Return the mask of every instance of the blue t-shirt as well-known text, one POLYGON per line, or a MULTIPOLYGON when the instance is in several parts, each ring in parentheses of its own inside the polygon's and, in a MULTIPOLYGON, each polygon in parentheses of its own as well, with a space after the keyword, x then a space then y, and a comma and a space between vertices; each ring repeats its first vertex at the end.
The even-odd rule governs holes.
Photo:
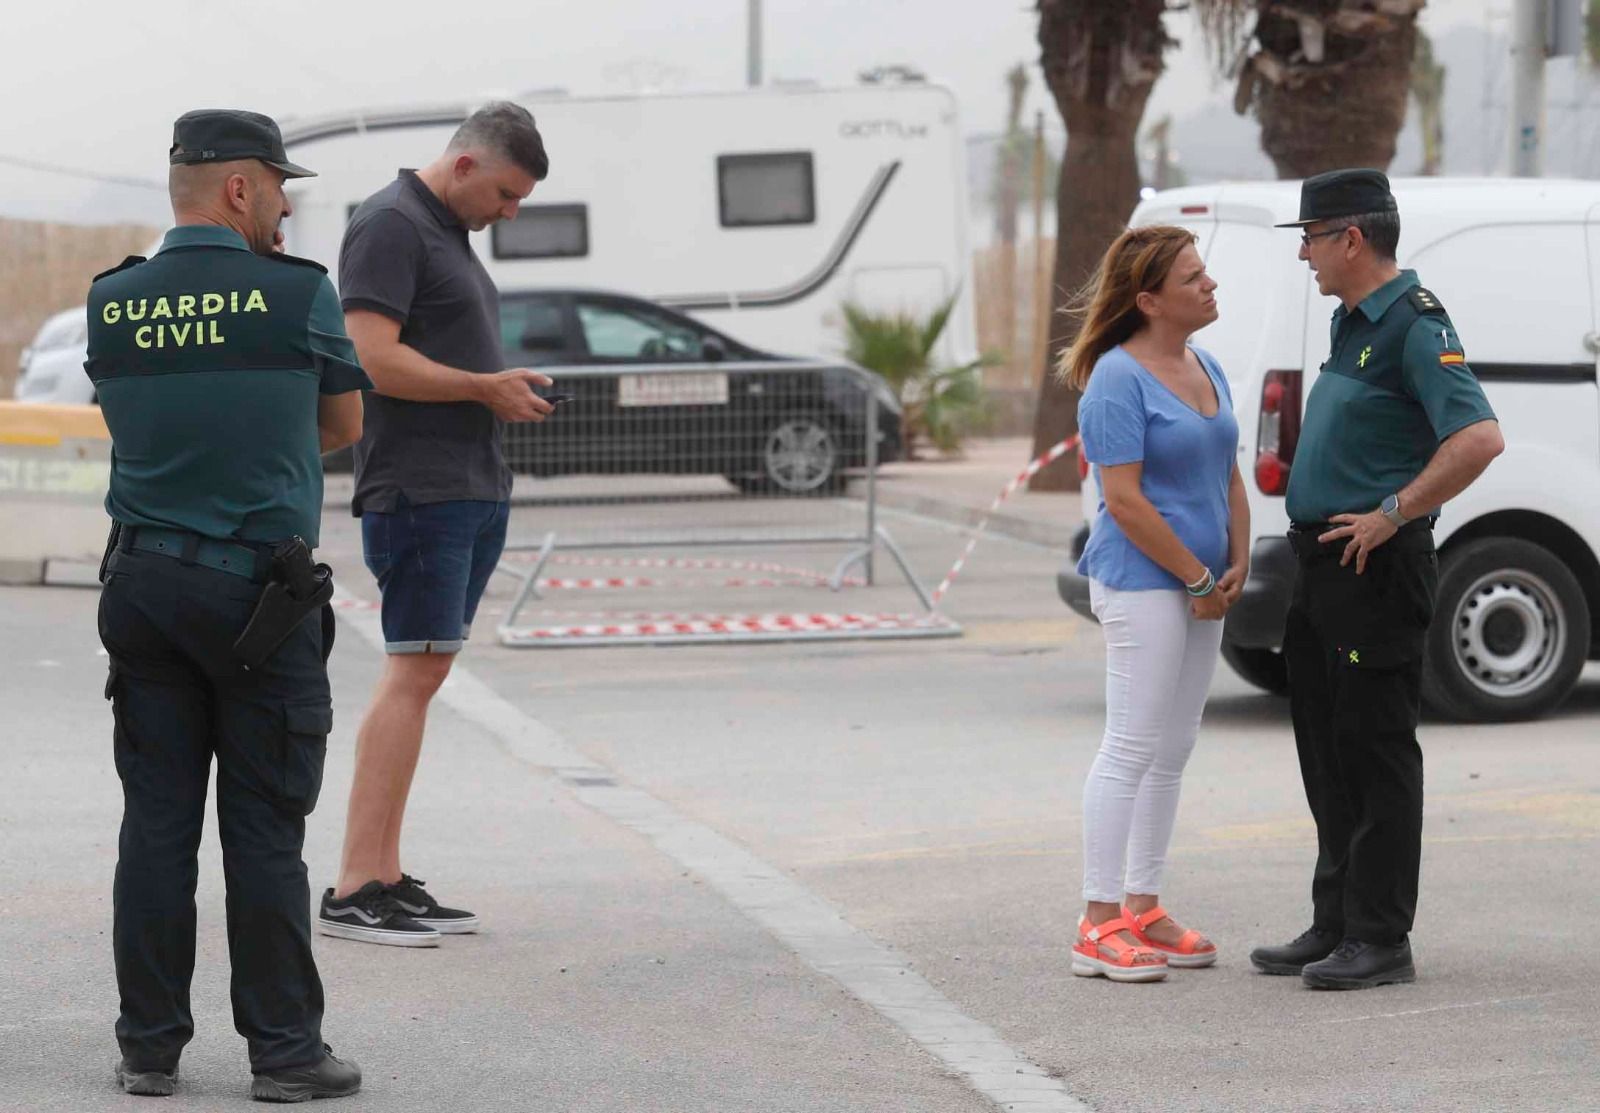
MULTIPOLYGON (((1189 550, 1219 577, 1227 568, 1230 489, 1238 442, 1238 427, 1227 381, 1210 353, 1192 347, 1215 387, 1219 410, 1209 418, 1195 411, 1119 346, 1099 357, 1079 407, 1079 422, 1086 459, 1102 468, 1142 461, 1141 490, 1189 550)), ((1078 572, 1112 588, 1124 590, 1182 589, 1182 582, 1139 550, 1106 510, 1103 483, 1096 472, 1101 497, 1089 541, 1078 565, 1078 572)))

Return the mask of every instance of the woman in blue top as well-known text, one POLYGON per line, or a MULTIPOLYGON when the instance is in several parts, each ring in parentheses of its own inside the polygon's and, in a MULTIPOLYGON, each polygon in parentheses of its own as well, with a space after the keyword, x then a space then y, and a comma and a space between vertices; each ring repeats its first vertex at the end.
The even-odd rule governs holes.
POLYGON ((1059 373, 1082 392, 1079 419, 1085 457, 1097 466, 1102 501, 1078 570, 1091 579, 1091 604, 1107 641, 1106 731, 1084 788, 1085 912, 1073 952, 1073 973, 1125 981, 1158 980, 1173 966, 1204 966, 1216 961, 1215 945, 1171 919, 1159 905, 1161 877, 1176 815, 1182 772, 1195 741, 1221 642, 1222 619, 1246 581, 1250 532, 1245 487, 1236 463, 1238 433, 1227 382, 1217 362, 1187 339, 1217 318, 1215 289, 1189 231, 1166 225, 1127 230, 1112 244, 1083 297, 1087 305, 1082 330, 1062 358, 1059 373))

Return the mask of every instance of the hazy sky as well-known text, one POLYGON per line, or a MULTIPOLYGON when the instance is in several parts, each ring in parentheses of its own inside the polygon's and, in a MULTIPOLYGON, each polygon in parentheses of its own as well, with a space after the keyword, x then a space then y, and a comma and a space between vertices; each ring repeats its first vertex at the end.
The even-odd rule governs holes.
MULTIPOLYGON (((677 90, 739 87, 745 82, 746 0, 469 0, 459 4, 353 0, 284 0, 264 5, 225 0, 58 0, 7 7, 0 97, 0 215, 82 221, 167 218, 164 192, 90 182, 18 167, 12 159, 161 182, 172 119, 193 107, 248 107, 284 119, 356 108, 477 99, 558 86, 576 95, 658 88, 677 90)), ((1028 112, 1046 106, 1038 76, 1035 14, 1029 0, 765 0, 765 66, 768 79, 811 79, 825 85, 853 84, 859 71, 886 63, 909 63, 957 92, 968 132, 997 131, 1005 111, 1004 72, 1025 61, 1034 76, 1028 112)), ((1152 100, 1151 113, 1188 109, 1199 99, 1230 96, 1184 16, 1173 16, 1173 32, 1182 39, 1152 100)), ((1503 12, 1510 0, 1431 0, 1424 19, 1435 31, 1461 21, 1484 22, 1503 12)))

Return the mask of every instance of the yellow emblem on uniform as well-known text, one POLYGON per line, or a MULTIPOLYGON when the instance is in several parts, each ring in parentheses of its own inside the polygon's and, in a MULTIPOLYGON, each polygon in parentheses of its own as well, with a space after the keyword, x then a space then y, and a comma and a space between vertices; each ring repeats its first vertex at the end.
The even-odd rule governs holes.
POLYGON ((1349 651, 1348 659, 1350 664, 1355 665, 1360 663, 1358 651, 1354 650, 1349 651))
POLYGON ((1372 353, 1372 346, 1368 346, 1363 349, 1358 358, 1358 366, 1364 368, 1372 353))

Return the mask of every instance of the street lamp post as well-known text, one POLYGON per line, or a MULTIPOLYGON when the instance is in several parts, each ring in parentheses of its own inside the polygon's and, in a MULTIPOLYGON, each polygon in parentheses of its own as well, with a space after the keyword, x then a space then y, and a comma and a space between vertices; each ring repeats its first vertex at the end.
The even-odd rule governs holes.
POLYGON ((1544 88, 1546 0, 1515 0, 1511 15, 1511 105, 1509 135, 1509 166, 1511 175, 1519 177, 1539 177, 1542 170, 1542 147, 1544 131, 1544 88))
POLYGON ((758 87, 762 84, 762 0, 748 0, 747 86, 758 87))

